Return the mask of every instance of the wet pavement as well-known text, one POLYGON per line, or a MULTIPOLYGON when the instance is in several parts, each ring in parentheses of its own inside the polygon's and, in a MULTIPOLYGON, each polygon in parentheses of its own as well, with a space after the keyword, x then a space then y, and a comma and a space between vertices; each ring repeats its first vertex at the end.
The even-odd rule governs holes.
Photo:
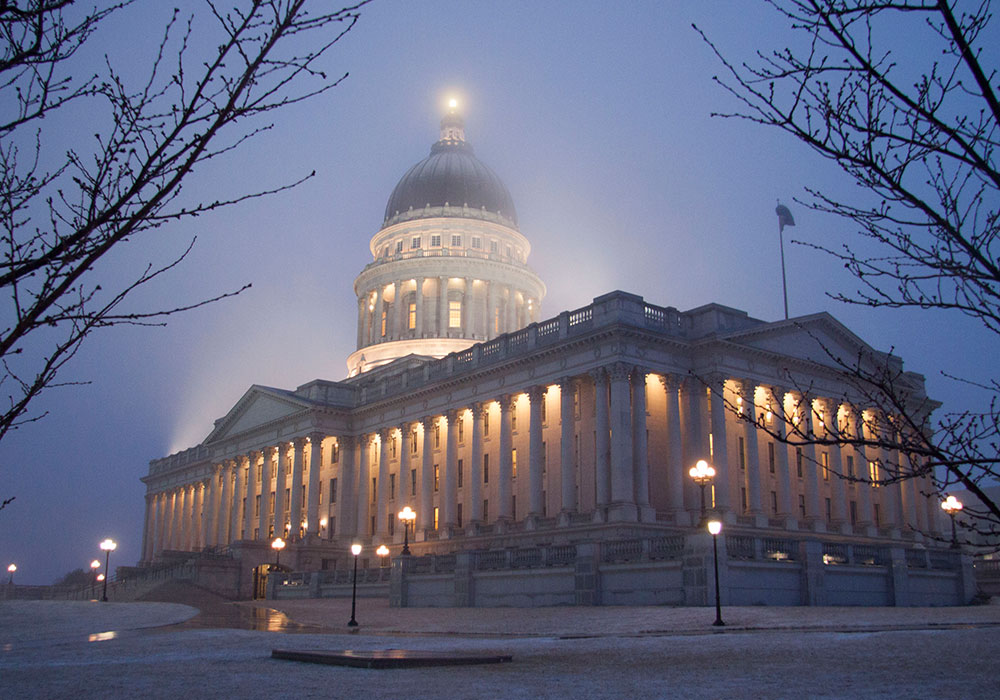
POLYGON ((285 614, 272 608, 254 606, 244 603, 228 602, 224 603, 199 606, 199 613, 188 620, 159 629, 169 631, 193 629, 233 629, 294 634, 315 634, 332 631, 318 625, 301 624, 292 620, 285 614))

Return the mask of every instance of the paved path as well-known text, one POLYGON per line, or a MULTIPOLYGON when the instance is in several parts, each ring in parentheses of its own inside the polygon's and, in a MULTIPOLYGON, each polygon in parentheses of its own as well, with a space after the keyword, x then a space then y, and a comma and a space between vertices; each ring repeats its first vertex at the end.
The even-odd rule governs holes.
POLYGON ((537 700, 555 698, 994 698, 1000 668, 1000 607, 920 609, 732 608, 723 610, 729 625, 720 635, 710 625, 715 613, 711 608, 550 608, 537 610, 389 609, 383 602, 361 599, 358 607, 359 633, 345 633, 350 601, 288 601, 280 605, 298 623, 330 627, 330 633, 285 634, 235 629, 196 629, 182 624, 193 609, 165 603, 0 602, 0 697, 73 698, 96 694, 110 698, 240 697, 245 698, 472 698, 537 700), (292 646, 303 649, 392 649, 463 650, 513 655, 513 664, 385 671, 320 666, 270 659, 271 648, 292 646))

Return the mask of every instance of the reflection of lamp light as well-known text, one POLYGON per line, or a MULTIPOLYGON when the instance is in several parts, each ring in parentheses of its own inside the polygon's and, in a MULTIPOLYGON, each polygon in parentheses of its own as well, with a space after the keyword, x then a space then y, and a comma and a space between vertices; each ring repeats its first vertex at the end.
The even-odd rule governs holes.
POLYGON ((715 581, 716 620, 714 621, 713 626, 724 626, 725 624, 721 617, 721 603, 719 583, 717 540, 718 535, 722 529, 722 523, 716 520, 708 521, 707 527, 713 538, 714 577, 715 581))
POLYGON ((959 544, 957 538, 956 525, 955 518, 956 514, 962 510, 964 506, 954 495, 949 495, 941 504, 941 508, 948 514, 951 520, 952 530, 952 548, 959 548, 959 544))
POLYGON ((349 627, 357 627, 358 625, 356 618, 356 595, 357 573, 358 557, 362 550, 362 546, 359 544, 352 544, 351 551, 354 557, 354 570, 353 577, 352 600, 352 611, 351 618, 348 624, 349 627))
POLYGON ((404 530, 404 546, 401 552, 402 555, 410 556, 410 551, 408 545, 408 533, 409 527, 415 520, 416 514, 409 506, 405 506, 403 510, 398 513, 398 518, 403 522, 404 530))
POLYGON ((109 566, 109 561, 110 553, 116 549, 117 545, 114 541, 109 538, 100 543, 100 548, 106 552, 105 574, 102 597, 102 602, 107 602, 107 576, 110 571, 109 566))
POLYGON ((711 483, 716 474, 716 470, 704 460, 698 460, 695 466, 689 470, 689 474, 693 481, 700 487, 701 493, 701 521, 704 522, 706 517, 705 487, 711 483))

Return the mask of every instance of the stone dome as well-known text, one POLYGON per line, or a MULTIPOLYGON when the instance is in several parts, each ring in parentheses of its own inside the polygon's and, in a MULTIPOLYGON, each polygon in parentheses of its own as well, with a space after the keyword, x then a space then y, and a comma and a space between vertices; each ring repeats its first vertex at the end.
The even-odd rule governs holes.
POLYGON ((496 174, 474 155, 473 148, 464 138, 464 123, 459 115, 451 113, 443 118, 441 124, 441 139, 432 145, 430 155, 410 168, 403 176, 394 189, 386 206, 384 226, 408 220, 445 216, 494 220, 516 229, 517 219, 513 201, 507 188, 496 174))

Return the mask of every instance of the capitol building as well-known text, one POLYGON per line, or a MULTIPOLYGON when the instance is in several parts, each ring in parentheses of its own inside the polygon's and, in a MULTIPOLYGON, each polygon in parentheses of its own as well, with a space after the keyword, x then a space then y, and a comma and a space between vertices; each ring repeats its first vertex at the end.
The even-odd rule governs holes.
POLYGON ((353 562, 351 544, 362 545, 362 569, 379 573, 366 579, 398 605, 500 605, 652 603, 703 604, 713 596, 707 518, 720 521, 724 601, 747 604, 944 604, 968 598, 969 574, 963 558, 937 540, 948 535, 932 485, 919 479, 880 484, 896 455, 784 438, 786 417, 811 436, 862 435, 888 424, 848 384, 831 356, 871 357, 898 370, 914 401, 926 400, 922 376, 902 371, 901 359, 876 351, 826 312, 769 322, 715 302, 684 311, 613 290, 584 307, 546 315, 542 309, 547 286, 530 266, 531 241, 521 230, 513 200, 502 180, 476 155, 454 107, 445 117, 429 155, 405 172, 389 197, 381 227, 370 240, 371 260, 356 277, 357 341, 342 381, 316 379, 293 389, 253 385, 211 429, 201 444, 149 463, 142 554, 136 573, 184 563, 243 597, 262 591, 263 576, 272 572, 268 595, 337 595, 353 562), (694 481, 689 470, 703 459, 716 471, 712 479, 694 481), (286 544, 277 569, 272 542, 280 536, 286 544), (416 515, 409 528, 397 515, 408 506, 416 515))

